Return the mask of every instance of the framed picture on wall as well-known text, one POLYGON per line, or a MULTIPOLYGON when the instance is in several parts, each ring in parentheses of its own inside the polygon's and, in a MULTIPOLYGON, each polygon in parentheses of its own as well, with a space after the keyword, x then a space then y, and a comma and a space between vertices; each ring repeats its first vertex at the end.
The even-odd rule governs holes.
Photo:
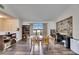
POLYGON ((73 21, 72 16, 69 17, 56 23, 56 31, 61 34, 62 32, 64 35, 71 36, 72 38, 73 34, 73 21))

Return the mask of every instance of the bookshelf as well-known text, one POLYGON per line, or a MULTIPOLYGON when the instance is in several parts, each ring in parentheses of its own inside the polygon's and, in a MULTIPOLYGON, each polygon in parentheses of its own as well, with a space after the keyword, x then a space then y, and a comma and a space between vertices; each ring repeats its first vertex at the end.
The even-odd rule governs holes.
POLYGON ((30 34, 30 25, 22 25, 22 40, 27 40, 27 36, 31 35, 30 34))

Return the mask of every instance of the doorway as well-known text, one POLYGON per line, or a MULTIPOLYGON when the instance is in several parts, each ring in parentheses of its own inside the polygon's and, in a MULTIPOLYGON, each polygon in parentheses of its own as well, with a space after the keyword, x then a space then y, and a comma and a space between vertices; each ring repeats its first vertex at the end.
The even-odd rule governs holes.
POLYGON ((27 36, 31 35, 30 34, 30 25, 22 25, 22 40, 26 40, 25 41, 27 40, 27 36))

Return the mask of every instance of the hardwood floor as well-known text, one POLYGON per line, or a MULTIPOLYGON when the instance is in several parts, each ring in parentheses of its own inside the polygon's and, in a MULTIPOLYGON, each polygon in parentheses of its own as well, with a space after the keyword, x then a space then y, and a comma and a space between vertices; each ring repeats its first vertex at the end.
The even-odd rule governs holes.
POLYGON ((69 49, 65 48, 64 46, 59 44, 55 44, 53 48, 48 50, 49 51, 45 54, 50 55, 75 55, 75 53, 69 49))
POLYGON ((13 46, 9 48, 4 52, 3 51, 2 55, 28 55, 29 54, 29 50, 27 45, 26 42, 22 41, 21 41, 19 42, 18 42, 13 46))
MULTIPOLYGON (((19 41, 21 42, 18 42, 13 46, 7 49, 5 52, 1 53, 1 55, 29 55, 30 54, 30 50, 27 43, 23 41, 19 41)), ((44 55, 75 55, 75 53, 68 49, 64 48, 64 46, 62 45, 56 44, 56 46, 55 44, 53 48, 48 50, 48 52, 44 50, 43 52, 45 52, 44 55)), ((46 50, 47 50, 47 49, 46 48, 46 50)), ((38 54, 38 53, 37 52, 37 54, 38 54)), ((34 55, 35 55, 35 54, 34 53, 34 55)))

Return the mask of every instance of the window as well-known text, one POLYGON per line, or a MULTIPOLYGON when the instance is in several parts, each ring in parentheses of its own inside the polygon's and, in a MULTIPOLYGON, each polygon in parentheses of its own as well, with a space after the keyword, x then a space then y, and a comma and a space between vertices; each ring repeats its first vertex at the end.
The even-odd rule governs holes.
POLYGON ((43 35, 43 23, 34 23, 33 26, 33 34, 36 35, 43 35))
POLYGON ((43 29, 43 23, 34 23, 33 25, 33 29, 43 29))

